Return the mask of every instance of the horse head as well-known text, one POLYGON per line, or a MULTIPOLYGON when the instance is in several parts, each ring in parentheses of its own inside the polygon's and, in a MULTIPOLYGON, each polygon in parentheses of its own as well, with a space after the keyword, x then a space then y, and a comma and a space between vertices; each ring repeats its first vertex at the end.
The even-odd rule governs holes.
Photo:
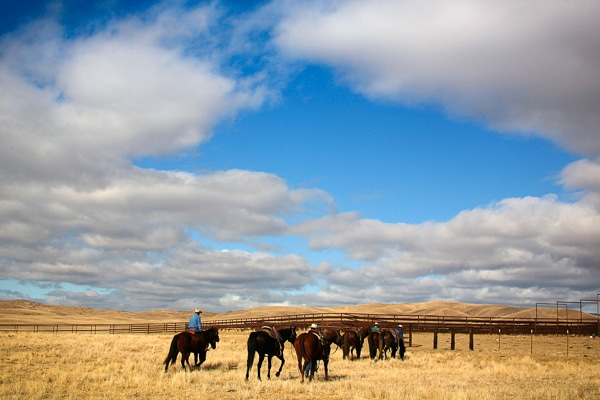
POLYGON ((370 332, 370 327, 368 326, 367 326, 360 328, 359 331, 361 339, 361 341, 364 341, 365 338, 368 337, 368 336, 370 332))
POLYGON ((279 335, 283 342, 288 341, 293 344, 297 336, 296 331, 296 327, 290 327, 292 328, 288 328, 282 329, 277 331, 279 335))
POLYGON ((343 338, 341 335, 339 330, 325 330, 324 333, 327 340, 330 344, 335 344, 339 347, 343 347, 343 338))
POLYGON ((218 328, 212 327, 206 331, 208 335, 207 341, 210 345, 213 350, 216 349, 216 343, 220 341, 220 340, 218 332, 218 328))

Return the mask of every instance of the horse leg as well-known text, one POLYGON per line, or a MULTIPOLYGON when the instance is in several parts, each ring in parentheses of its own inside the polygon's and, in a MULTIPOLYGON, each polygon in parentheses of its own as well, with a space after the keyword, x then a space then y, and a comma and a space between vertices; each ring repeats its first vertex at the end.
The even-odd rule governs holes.
POLYGON ((206 351, 204 348, 204 350, 199 352, 199 362, 196 367, 197 368, 198 368, 205 362, 206 358, 206 351))
POLYGON ((277 373, 276 372, 276 377, 279 377, 283 367, 285 363, 285 360, 283 355, 282 353, 281 357, 277 357, 281 360, 281 364, 277 373))
POLYGON ((267 376, 269 380, 271 379, 270 376, 270 372, 272 364, 272 356, 270 353, 267 357, 268 368, 268 372, 267 376))
POLYGON ((258 375, 258 379, 261 380, 261 368, 264 358, 264 354, 263 354, 259 352, 259 357, 257 365, 258 375))
POLYGON ((316 366, 318 361, 316 359, 312 359, 310 363, 309 381, 310 382, 313 380, 316 366))
MULTIPOLYGON (((298 369, 300 373, 301 381, 302 384, 304 381, 304 374, 303 363, 303 359, 300 357, 298 357, 298 369)), ((305 368, 305 365, 304 366, 305 368)))
POLYGON ((191 367, 189 363, 189 359, 190 353, 188 352, 182 352, 181 362, 182 368, 185 372, 186 368, 185 365, 187 362, 188 368, 189 366, 191 371, 191 367))
POLYGON ((343 359, 347 359, 351 360, 352 358, 352 347, 348 339, 347 343, 346 341, 344 342, 343 353, 343 359))
MULTIPOLYGON (((299 358, 298 364, 299 364, 300 373, 301 377, 301 383, 305 382, 304 381, 307 367, 309 367, 310 361, 307 357, 307 359, 299 358)), ((312 370, 312 365, 310 367, 312 370)))
POLYGON ((328 363, 329 359, 327 358, 323 360, 324 369, 325 373, 325 378, 327 381, 328 377, 328 363))

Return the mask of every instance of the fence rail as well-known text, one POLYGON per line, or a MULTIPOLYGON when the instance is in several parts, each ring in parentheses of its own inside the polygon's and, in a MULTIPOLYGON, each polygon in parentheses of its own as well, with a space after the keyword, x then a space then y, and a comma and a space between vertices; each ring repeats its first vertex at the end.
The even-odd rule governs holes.
POLYGON ((578 335, 598 335, 600 320, 596 318, 585 319, 581 318, 530 318, 466 317, 422 315, 357 314, 333 313, 325 314, 303 314, 284 316, 242 319, 212 320, 208 323, 225 328, 255 328, 265 325, 306 327, 315 322, 321 326, 340 329, 370 325, 376 322, 383 328, 391 328, 401 324, 408 330, 425 332, 444 331, 462 333, 496 333, 501 332, 505 334, 561 334, 567 332, 578 335))
MULTIPOLYGON (((216 326, 222 329, 255 329, 265 325, 280 327, 291 326, 305 328, 314 322, 323 327, 343 329, 372 325, 376 322, 383 328, 390 328, 402 324, 405 330, 411 332, 453 332, 457 333, 548 334, 599 335, 600 318, 534 318, 456 317, 425 315, 356 314, 340 313, 323 313, 321 314, 303 314, 240 319, 207 319, 203 322, 205 327, 216 326)), ((113 334, 125 333, 136 334, 177 333, 187 329, 187 322, 120 324, 0 324, 0 332, 31 332, 113 334)))
POLYGON ((104 334, 121 334, 119 333, 133 334, 179 333, 187 328, 186 322, 179 322, 175 323, 157 323, 135 324, 0 324, 0 332, 37 332, 60 333, 81 333, 104 334))

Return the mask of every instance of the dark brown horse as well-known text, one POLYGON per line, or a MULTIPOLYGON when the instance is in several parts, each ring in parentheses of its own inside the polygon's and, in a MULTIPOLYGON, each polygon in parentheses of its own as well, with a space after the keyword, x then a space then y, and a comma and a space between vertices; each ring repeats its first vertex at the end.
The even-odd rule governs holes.
POLYGON ((169 366, 175 363, 179 352, 181 352, 181 363, 183 370, 186 370, 185 363, 191 369, 189 362, 189 357, 191 353, 198 353, 199 357, 199 362, 194 365, 194 368, 199 367, 206 359, 206 353, 209 346, 215 349, 217 341, 219 342, 218 328, 210 327, 209 329, 196 333, 192 333, 185 331, 175 335, 172 340, 168 354, 164 362, 165 366, 165 372, 167 372, 169 366))
POLYGON ((353 359, 353 352, 356 351, 356 358, 360 358, 362 348, 364 343, 364 339, 367 337, 370 330, 369 327, 365 327, 358 329, 350 329, 345 331, 343 337, 343 359, 353 359))
POLYGON ((322 360, 325 373, 325 379, 328 379, 328 366, 331 344, 336 344, 339 348, 342 344, 342 337, 339 331, 335 330, 315 331, 304 332, 298 336, 294 342, 298 363, 298 367, 301 377, 301 382, 304 382, 305 372, 310 364, 309 381, 313 380, 318 360, 322 360))
POLYGON ((376 359, 379 346, 379 342, 380 332, 378 331, 371 331, 368 335, 369 354, 371 360, 376 359))
POLYGON ((387 353, 388 349, 391 353, 391 358, 395 358, 398 347, 398 337, 396 331, 386 330, 381 330, 379 337, 379 344, 378 348, 379 352, 379 359, 388 359, 387 353))
POLYGON ((254 360, 255 353, 258 352, 259 358, 257 366, 258 372, 258 379, 261 380, 261 376, 260 371, 265 355, 267 355, 268 361, 268 371, 267 376, 270 380, 270 373, 272 362, 272 357, 275 356, 281 360, 281 364, 275 376, 279 377, 285 362, 283 351, 284 349, 284 342, 288 341, 293 344, 296 337, 296 327, 291 328, 277 330, 280 339, 273 337, 271 333, 265 330, 251 332, 248 339, 247 344, 248 353, 247 364, 246 380, 248 380, 250 371, 254 360))
POLYGON ((343 337, 340 332, 340 330, 331 330, 327 329, 323 331, 323 333, 327 339, 330 343, 330 344, 334 344, 339 348, 343 346, 343 337))

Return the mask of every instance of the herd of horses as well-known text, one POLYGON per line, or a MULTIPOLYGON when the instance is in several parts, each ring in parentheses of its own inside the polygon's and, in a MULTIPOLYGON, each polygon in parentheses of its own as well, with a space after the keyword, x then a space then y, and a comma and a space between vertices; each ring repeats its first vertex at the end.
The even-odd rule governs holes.
MULTIPOLYGON (((249 374, 254 362, 255 354, 258 353, 259 357, 257 365, 258 379, 261 380, 261 366, 266 356, 268 361, 267 378, 271 379, 270 375, 273 357, 277 357, 281 362, 280 366, 275 375, 279 377, 285 363, 284 354, 285 341, 291 343, 294 347, 297 356, 298 368, 302 383, 305 378, 312 380, 321 360, 326 378, 328 378, 328 366, 331 346, 335 345, 343 350, 343 358, 351 360, 360 358, 365 339, 367 340, 370 359, 388 359, 388 351, 391 358, 395 358, 398 350, 400 359, 404 360, 405 346, 403 341, 394 330, 383 329, 374 331, 368 327, 346 329, 342 331, 333 329, 314 329, 298 334, 295 327, 276 330, 275 328, 265 326, 259 330, 251 332, 248 338, 247 345, 248 354, 245 380, 249 380, 249 374)), ((181 352, 181 363, 183 370, 199 367, 206 359, 206 353, 209 348, 215 349, 219 341, 218 328, 212 327, 206 330, 196 333, 185 331, 173 336, 168 354, 164 362, 166 373, 169 366, 175 363, 177 356, 181 352), (194 367, 189 364, 189 356, 194 353, 194 367)))

